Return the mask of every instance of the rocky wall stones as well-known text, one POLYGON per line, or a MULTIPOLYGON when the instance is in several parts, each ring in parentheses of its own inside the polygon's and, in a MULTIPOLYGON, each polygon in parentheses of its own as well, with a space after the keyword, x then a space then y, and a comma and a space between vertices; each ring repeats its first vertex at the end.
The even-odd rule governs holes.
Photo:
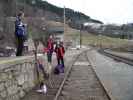
MULTIPOLYGON (((20 100, 20 98, 24 97, 26 93, 27 92, 32 89, 35 85, 35 65, 34 60, 29 60, 29 62, 24 60, 23 64, 22 62, 18 62, 18 64, 14 63, 16 64, 10 66, 9 64, 9 67, 5 67, 5 69, 1 69, 0 72, 0 100, 20 100)), ((8 64, 6 65, 8 66, 8 64)))

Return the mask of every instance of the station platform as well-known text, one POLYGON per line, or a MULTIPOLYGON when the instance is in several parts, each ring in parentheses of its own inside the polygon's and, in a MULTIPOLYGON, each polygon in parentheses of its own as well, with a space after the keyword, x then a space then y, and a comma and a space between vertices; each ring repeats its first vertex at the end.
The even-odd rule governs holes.
MULTIPOLYGON (((111 99, 112 100, 133 100, 133 77, 132 79, 133 73, 133 67, 127 64, 120 62, 118 62, 110 58, 98 53, 96 50, 94 50, 89 53, 88 52, 88 56, 98 77, 99 77, 99 79, 102 83, 105 89, 109 95, 111 99)), ((121 56, 126 57, 128 57, 126 56, 130 54, 123 53, 119 53, 111 52, 121 56)), ((132 60, 133 56, 130 55, 130 60, 131 58, 132 60)))

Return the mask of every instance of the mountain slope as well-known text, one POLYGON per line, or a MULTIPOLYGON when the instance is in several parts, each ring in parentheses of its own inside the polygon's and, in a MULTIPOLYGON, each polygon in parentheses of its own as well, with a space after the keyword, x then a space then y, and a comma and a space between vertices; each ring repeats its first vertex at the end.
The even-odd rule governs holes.
MULTIPOLYGON (((71 25, 71 26, 75 28, 79 28, 81 26, 79 25, 85 22, 91 22, 103 24, 101 23, 104 23, 98 20, 92 19, 91 17, 84 14, 80 12, 78 12, 68 8, 66 8, 66 17, 67 23, 71 25)), ((47 11, 51 12, 52 13, 56 14, 59 16, 55 16, 54 20, 56 21, 60 21, 63 22, 63 18, 64 14, 63 16, 64 12, 63 14, 64 9, 51 4, 46 1, 38 0, 25 0, 25 3, 26 3, 31 6, 34 7, 42 9, 46 12, 47 11)), ((49 16, 49 18, 52 17, 54 16, 49 16)), ((23 0, 20 2, 23 2, 24 4, 23 0)))
MULTIPOLYGON (((15 17, 19 10, 23 10, 27 19, 26 22, 30 28, 30 29, 34 31, 30 31, 33 32, 37 35, 39 35, 39 33, 44 33, 42 29, 42 28, 45 23, 46 22, 43 22, 41 18, 45 18, 46 21, 61 22, 63 22, 63 13, 64 9, 53 5, 45 1, 39 0, 0 0, 0 45, 1 45, 0 47, 4 48, 6 46, 15 46, 14 31, 14 23, 15 17)), ((101 21, 95 20, 84 14, 80 12, 77 12, 71 9, 67 8, 66 9, 66 23, 73 28, 78 29, 80 28, 81 23, 86 22, 102 23, 101 21)))

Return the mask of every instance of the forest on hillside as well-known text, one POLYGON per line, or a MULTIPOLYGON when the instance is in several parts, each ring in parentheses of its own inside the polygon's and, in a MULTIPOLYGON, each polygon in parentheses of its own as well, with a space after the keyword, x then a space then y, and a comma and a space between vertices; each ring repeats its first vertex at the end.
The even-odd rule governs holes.
MULTIPOLYGON (((4 47, 8 45, 10 46, 14 46, 14 24, 15 18, 17 14, 20 10, 23 10, 25 14, 26 22, 28 25, 28 33, 32 33, 35 36, 40 36, 39 33, 44 35, 44 34, 43 30, 42 30, 45 25, 46 27, 46 21, 61 22, 62 24, 63 20, 63 13, 64 9, 51 4, 46 1, 38 0, 0 0, 0 44, 3 44, 0 46, 4 47), (43 18, 44 16, 45 21, 42 19, 39 18, 43 18)), ((80 12, 78 12, 68 8, 66 8, 66 24, 67 24, 71 27, 76 29, 80 29, 80 25, 85 22, 90 22, 99 23, 103 23, 99 21, 91 18, 91 17, 84 14, 80 12)))
MULTIPOLYGON (((79 28, 81 26, 79 25, 85 22, 89 22, 98 23, 102 24, 102 22, 98 20, 92 19, 91 17, 84 14, 80 12, 72 10, 73 9, 66 8, 65 12, 66 11, 65 15, 66 13, 66 19, 68 23, 69 24, 73 27, 75 28, 79 28)), ((19 0, 19 2, 25 3, 34 7, 42 9, 45 11, 49 11, 53 13, 55 13, 59 16, 61 21, 63 21, 64 8, 61 8, 51 4, 46 1, 38 0, 19 0)))

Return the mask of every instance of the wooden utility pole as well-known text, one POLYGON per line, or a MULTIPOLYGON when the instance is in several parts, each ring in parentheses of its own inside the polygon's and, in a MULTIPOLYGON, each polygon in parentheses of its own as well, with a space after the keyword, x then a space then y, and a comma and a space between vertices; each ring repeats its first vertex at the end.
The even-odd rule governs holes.
POLYGON ((24 1, 23 12, 26 13, 25 10, 26 3, 25 0, 24 1))
POLYGON ((81 49, 82 42, 81 31, 81 24, 80 26, 80 47, 81 49))
POLYGON ((82 46, 82 32, 81 34, 82 30, 82 26, 81 19, 81 15, 79 14, 80 26, 80 48, 82 48, 81 44, 82 46))
POLYGON ((66 15, 65 9, 65 5, 64 7, 64 34, 65 32, 65 28, 66 20, 66 16, 65 13, 66 15))
POLYGON ((66 16, 65 5, 64 7, 64 35, 63 40, 64 38, 63 42, 64 40, 64 45, 66 48, 66 38, 64 37, 66 37, 65 33, 66 35, 66 26, 65 28, 66 22, 66 16))

